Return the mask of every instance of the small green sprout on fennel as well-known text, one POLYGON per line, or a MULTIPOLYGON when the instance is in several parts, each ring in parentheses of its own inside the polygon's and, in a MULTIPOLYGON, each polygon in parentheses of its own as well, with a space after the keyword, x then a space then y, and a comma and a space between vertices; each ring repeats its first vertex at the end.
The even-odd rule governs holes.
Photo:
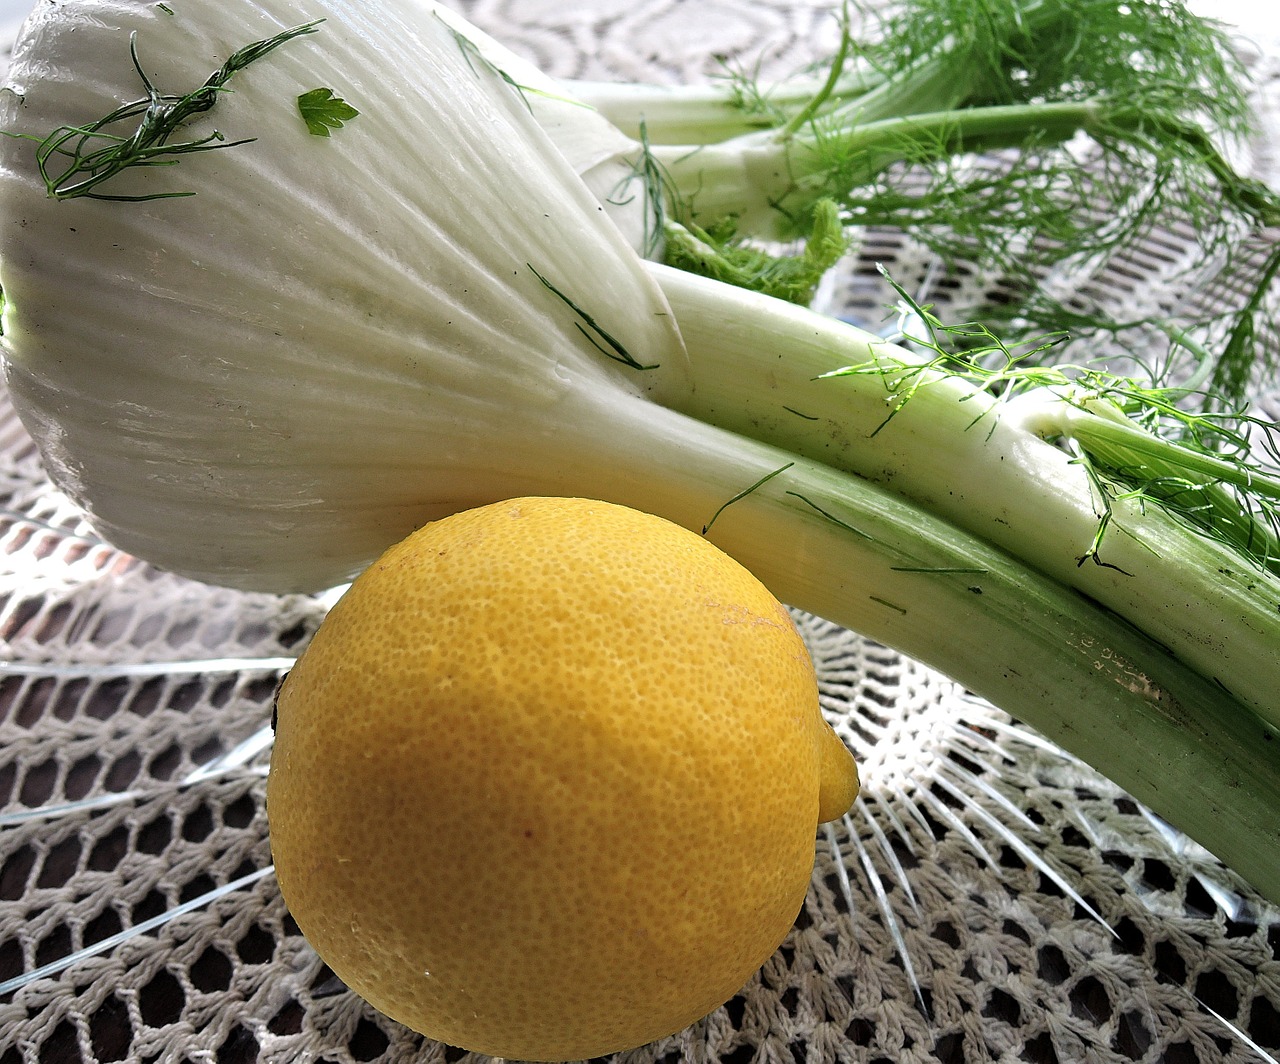
POLYGON ((667 199, 673 197, 670 182, 663 168, 650 150, 645 120, 641 120, 639 127, 640 153, 630 173, 620 182, 607 199, 612 205, 621 206, 635 199, 634 185, 638 182, 645 202, 642 252, 647 257, 655 257, 660 250, 667 235, 667 199))
POLYGON ((790 462, 769 472, 747 487, 736 493, 725 502, 718 507, 706 524, 702 527, 701 534, 706 536, 715 522, 727 508, 754 493, 771 480, 795 466, 795 462, 790 462))
POLYGON ((658 368, 658 364, 642 364, 631 354, 621 342, 600 326, 592 316, 530 264, 525 264, 542 285, 569 308, 578 320, 573 323, 578 331, 598 350, 608 358, 636 370, 646 371, 658 368))
POLYGON ((666 222, 663 261, 669 266, 805 306, 810 305, 821 279, 848 251, 850 243, 842 225, 836 204, 830 200, 821 200, 813 207, 811 228, 800 252, 794 255, 776 254, 752 242, 739 238, 732 218, 723 219, 708 230, 693 223, 666 222))
POLYGON ((171 139, 187 121, 213 108, 229 80, 237 73, 294 38, 315 32, 322 20, 315 20, 239 49, 197 89, 181 95, 160 93, 144 70, 138 56, 136 31, 129 39, 133 66, 144 86, 146 97, 121 105, 102 118, 82 126, 61 126, 44 138, 26 137, 37 141, 37 164, 49 197, 60 200, 82 197, 107 200, 138 201, 186 196, 185 192, 115 195, 98 191, 103 184, 130 168, 175 164, 184 155, 230 147, 250 142, 253 138, 229 141, 218 131, 184 141, 171 139), (111 132, 113 126, 136 119, 136 125, 130 133, 111 132))
POLYGON ((335 95, 332 89, 320 87, 299 95, 297 99, 299 110, 310 134, 328 138, 331 134, 331 130, 342 128, 346 122, 358 116, 360 112, 341 98, 335 95))

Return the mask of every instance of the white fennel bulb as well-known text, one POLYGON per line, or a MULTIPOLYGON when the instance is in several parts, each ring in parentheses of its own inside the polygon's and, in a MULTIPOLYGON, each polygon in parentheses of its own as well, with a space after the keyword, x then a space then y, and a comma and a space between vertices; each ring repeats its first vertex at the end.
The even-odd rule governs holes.
POLYGON ((651 197, 663 191, 647 181, 643 166, 643 145, 619 130, 598 108, 578 98, 567 83, 555 79, 447 7, 433 5, 434 13, 474 49, 475 54, 523 94, 525 102, 537 122, 631 244, 641 255, 660 259, 663 250, 660 213, 651 197))
POLYGON ((188 93, 240 47, 316 19, 326 21, 237 73, 212 108, 173 139, 188 140, 213 132, 247 143, 121 172, 98 189, 103 195, 193 194, 141 202, 50 198, 33 163, 34 144, 18 138, 0 141, 5 224, 0 228, 7 382, 57 482, 91 513, 103 534, 145 558, 201 578, 290 589, 342 581, 395 539, 440 512, 555 484, 591 414, 573 408, 616 390, 638 395, 682 374, 684 351, 664 299, 609 220, 535 124, 521 96, 471 54, 429 6, 335 0, 208 3, 176 9, 125 0, 74 0, 38 7, 23 33, 0 102, 0 129, 40 136, 94 119, 145 93, 129 54, 133 32, 140 66, 160 92, 188 93), (329 87, 361 112, 330 137, 310 136, 294 100, 317 86, 329 87), (538 276, 567 294, 588 287, 601 329, 625 339, 643 372, 604 358, 578 316, 538 276))

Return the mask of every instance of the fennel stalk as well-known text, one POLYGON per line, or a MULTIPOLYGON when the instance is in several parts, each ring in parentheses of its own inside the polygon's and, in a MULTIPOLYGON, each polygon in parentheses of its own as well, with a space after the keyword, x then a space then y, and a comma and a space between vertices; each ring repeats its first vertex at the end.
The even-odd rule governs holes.
MULTIPOLYGON (((1090 412, 1087 391, 1061 376, 1054 388, 1005 399, 961 377, 959 370, 929 362, 863 331, 779 301, 655 265, 652 269, 679 320, 693 369, 690 390, 674 404, 699 419, 768 442, 874 482, 1003 549, 1127 620, 1280 727, 1275 667, 1280 655, 1280 554, 1275 547, 1280 481, 1247 464, 1235 464, 1142 431, 1111 407, 1112 416, 1090 412), (1222 497, 1223 514, 1202 527, 1191 526, 1149 492, 1122 498, 1104 496, 1079 457, 1047 441, 1072 438, 1131 490, 1157 479, 1148 469, 1157 458, 1186 475, 1209 472, 1213 484, 1229 473, 1257 492, 1271 523, 1254 517, 1240 498, 1222 497), (1255 553, 1246 552, 1235 529, 1245 529, 1255 553)), ((1191 499, 1193 516, 1201 509, 1202 495, 1191 499)))

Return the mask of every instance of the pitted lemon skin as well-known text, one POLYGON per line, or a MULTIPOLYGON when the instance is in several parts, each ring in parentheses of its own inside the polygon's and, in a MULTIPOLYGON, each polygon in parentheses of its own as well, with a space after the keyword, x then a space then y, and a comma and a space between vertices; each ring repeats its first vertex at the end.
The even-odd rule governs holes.
POLYGON ((490 505, 430 524, 384 554, 335 606, 280 691, 267 801, 273 853, 284 899, 308 940, 346 983, 384 1013, 433 1038, 475 1051, 523 1059, 572 1060, 633 1047, 682 1029, 732 996, 783 940, 803 902, 813 866, 815 825, 846 810, 858 791, 852 758, 821 717, 811 660, 786 610, 748 572, 696 534, 634 510, 587 500, 532 498, 490 505))

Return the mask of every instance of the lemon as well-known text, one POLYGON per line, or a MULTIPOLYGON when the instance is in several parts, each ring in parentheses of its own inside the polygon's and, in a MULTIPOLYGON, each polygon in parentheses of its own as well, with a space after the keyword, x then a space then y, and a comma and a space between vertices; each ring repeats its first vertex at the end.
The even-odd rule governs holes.
POLYGON ((858 792, 856 770, 847 749, 821 717, 811 660, 786 610, 746 570, 693 532, 631 509, 587 500, 526 497, 476 509, 428 525, 392 549, 360 576, 328 616, 280 690, 267 804, 277 877, 289 910, 316 951, 348 985, 386 1015, 444 1043, 495 1055, 538 1060, 577 1059, 637 1046, 682 1029, 732 996, 779 945, 799 912, 812 873, 816 824, 844 813, 858 792))

